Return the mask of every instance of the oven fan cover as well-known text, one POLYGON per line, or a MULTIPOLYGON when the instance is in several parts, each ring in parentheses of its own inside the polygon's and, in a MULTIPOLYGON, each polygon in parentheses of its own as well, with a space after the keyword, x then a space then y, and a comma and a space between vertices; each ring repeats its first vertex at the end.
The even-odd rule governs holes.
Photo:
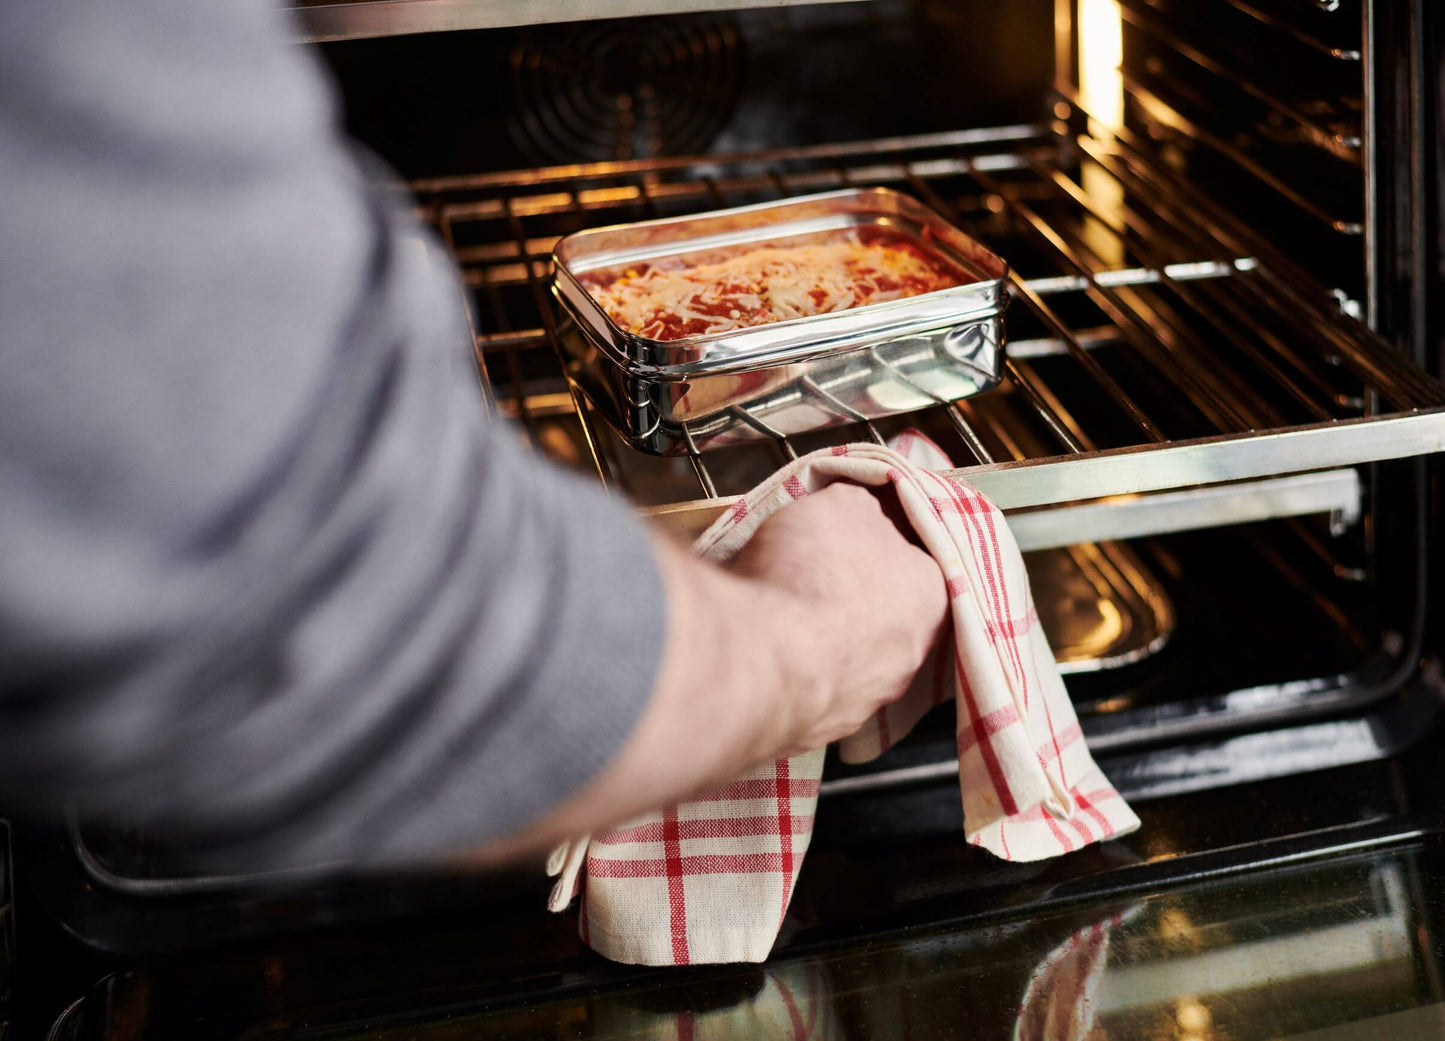
POLYGON ((740 95, 744 52, 737 25, 727 17, 686 18, 643 18, 538 27, 523 33, 509 53, 511 99, 505 124, 514 143, 532 162, 543 165, 704 153, 735 113, 740 95))

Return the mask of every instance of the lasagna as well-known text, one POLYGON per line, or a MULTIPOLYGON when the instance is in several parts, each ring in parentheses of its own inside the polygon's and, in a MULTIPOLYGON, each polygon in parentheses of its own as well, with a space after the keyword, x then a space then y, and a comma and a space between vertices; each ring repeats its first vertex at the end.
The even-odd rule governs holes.
POLYGON ((966 280, 941 258, 921 248, 915 240, 890 229, 865 227, 805 236, 738 249, 667 258, 601 274, 585 274, 581 280, 616 325, 632 334, 663 341, 728 331, 917 296, 962 284, 966 280))

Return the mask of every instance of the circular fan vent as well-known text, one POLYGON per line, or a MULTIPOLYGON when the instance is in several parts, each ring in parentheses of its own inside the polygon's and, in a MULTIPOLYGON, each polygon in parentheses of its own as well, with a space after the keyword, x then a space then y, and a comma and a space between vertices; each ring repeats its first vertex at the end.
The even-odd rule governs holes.
POLYGON ((692 154, 703 152, 731 118, 739 93, 740 39, 734 23, 724 18, 651 19, 643 18, 550 27, 526 33, 510 54, 512 101, 506 125, 515 143, 534 163, 546 164, 692 154))

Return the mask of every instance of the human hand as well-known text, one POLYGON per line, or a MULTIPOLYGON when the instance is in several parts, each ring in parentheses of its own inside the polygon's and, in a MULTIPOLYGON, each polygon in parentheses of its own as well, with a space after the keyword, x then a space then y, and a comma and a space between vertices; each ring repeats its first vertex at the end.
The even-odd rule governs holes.
POLYGON ((793 599, 794 610, 777 619, 784 645, 809 664, 816 682, 799 684, 779 707, 781 754, 793 754, 827 744, 857 731, 878 709, 902 695, 947 626, 947 592, 944 578, 935 560, 904 537, 873 493, 858 485, 837 482, 792 504, 769 517, 729 566, 733 572, 783 592, 793 599))

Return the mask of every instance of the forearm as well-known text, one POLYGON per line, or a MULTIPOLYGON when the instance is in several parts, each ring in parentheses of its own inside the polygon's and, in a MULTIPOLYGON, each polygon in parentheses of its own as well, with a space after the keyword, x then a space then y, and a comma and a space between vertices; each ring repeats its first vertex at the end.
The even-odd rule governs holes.
POLYGON ((593 831, 724 782, 761 761, 802 748, 792 747, 801 721, 826 700, 834 682, 823 640, 830 634, 802 599, 775 584, 741 576, 693 557, 660 533, 653 538, 668 604, 664 649, 652 696, 633 733, 611 764, 593 781, 523 833, 485 847, 478 855, 482 861, 498 860, 535 851, 568 837, 593 831))
POLYGON ((901 695, 947 625, 947 593, 937 562, 904 539, 870 492, 842 483, 814 493, 769 518, 725 570, 704 563, 662 538, 653 538, 668 604, 666 641, 650 700, 622 750, 596 778, 523 834, 484 849, 483 859, 510 856, 683 799, 773 757, 814 749, 852 733, 886 703, 901 695))

